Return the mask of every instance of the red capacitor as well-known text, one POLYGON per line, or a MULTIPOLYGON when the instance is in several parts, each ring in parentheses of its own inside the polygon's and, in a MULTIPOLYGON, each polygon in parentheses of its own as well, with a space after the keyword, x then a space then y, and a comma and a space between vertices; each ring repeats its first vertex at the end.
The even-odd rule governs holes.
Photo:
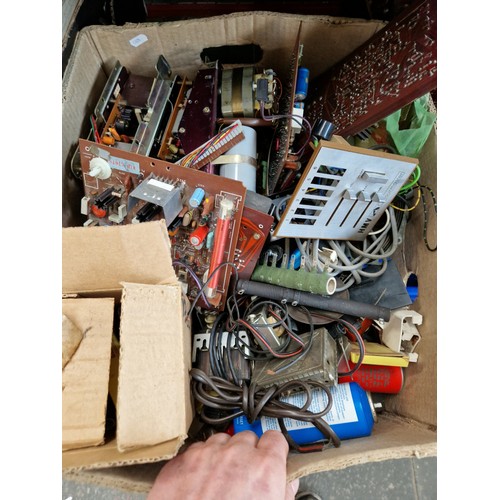
POLYGON ((194 246, 197 246, 201 244, 205 239, 208 233, 209 229, 208 225, 203 225, 205 226, 199 226, 190 234, 189 239, 190 243, 194 246))
MULTIPOLYGON (((356 372, 351 376, 338 376, 338 383, 344 383, 352 381, 357 382, 364 390, 375 393, 379 393, 396 394, 400 392, 403 386, 404 380, 402 367, 394 366, 386 366, 362 364, 356 372)), ((350 369, 352 369, 356 364, 349 362, 350 369)))

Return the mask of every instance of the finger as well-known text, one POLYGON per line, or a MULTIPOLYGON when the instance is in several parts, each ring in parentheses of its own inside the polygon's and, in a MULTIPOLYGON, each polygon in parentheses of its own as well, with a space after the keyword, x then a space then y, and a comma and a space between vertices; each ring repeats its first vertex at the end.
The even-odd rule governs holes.
POLYGON ((289 449, 288 443, 283 435, 280 431, 273 430, 269 430, 264 432, 257 445, 257 448, 271 452, 283 457, 286 459, 289 449))
POLYGON ((287 483, 286 494, 286 499, 284 500, 294 500, 297 492, 299 488, 299 484, 300 482, 298 478, 289 483, 287 483))
POLYGON ((231 444, 244 444, 248 446, 255 447, 257 446, 259 439, 257 435, 253 432, 248 430, 247 431, 237 432, 231 439, 231 444))
POLYGON ((216 433, 209 437, 205 442, 206 445, 223 445, 227 443, 231 438, 229 434, 221 432, 222 433, 216 433))

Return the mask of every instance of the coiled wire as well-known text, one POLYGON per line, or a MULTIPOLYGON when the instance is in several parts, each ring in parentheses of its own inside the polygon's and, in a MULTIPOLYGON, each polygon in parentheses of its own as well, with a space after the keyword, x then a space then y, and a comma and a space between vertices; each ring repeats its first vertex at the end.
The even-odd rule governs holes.
POLYGON ((333 397, 328 386, 318 381, 309 380, 307 381, 295 380, 276 386, 264 389, 259 387, 253 383, 245 383, 240 386, 219 377, 210 377, 200 369, 194 368, 190 371, 192 382, 192 393, 195 399, 203 405, 200 416, 203 421, 214 426, 230 422, 244 414, 251 424, 257 419, 264 416, 278 419, 280 427, 291 448, 301 452, 314 451, 331 446, 339 447, 341 443, 337 435, 322 417, 328 414, 333 405, 333 397), (324 435, 327 443, 315 444, 308 446, 299 446, 291 438, 284 425, 283 418, 287 418, 312 423, 324 435), (312 403, 314 389, 325 391, 328 400, 324 409, 317 412, 312 412, 307 409, 312 403), (300 392, 305 394, 305 401, 302 407, 297 407, 283 401, 279 398, 292 392, 300 392), (227 411, 227 415, 216 418, 207 415, 206 408, 227 411))

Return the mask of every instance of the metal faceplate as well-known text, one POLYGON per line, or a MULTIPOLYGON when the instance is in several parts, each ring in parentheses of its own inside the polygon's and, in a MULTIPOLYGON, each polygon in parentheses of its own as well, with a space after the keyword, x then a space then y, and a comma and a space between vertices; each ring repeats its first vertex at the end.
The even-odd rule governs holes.
POLYGON ((418 163, 416 159, 323 141, 321 141, 291 197, 275 231, 276 237, 291 237, 342 240, 364 240, 368 234, 410 176, 418 163))

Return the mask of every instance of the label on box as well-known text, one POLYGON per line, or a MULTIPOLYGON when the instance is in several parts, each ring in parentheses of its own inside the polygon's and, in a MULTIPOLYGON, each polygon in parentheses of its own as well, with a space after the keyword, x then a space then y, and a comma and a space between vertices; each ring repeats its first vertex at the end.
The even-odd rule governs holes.
POLYGON ((129 40, 129 42, 133 47, 137 47, 148 41, 147 35, 141 34, 133 38, 134 39, 129 40))
MULTIPOLYGON (((323 418, 329 425, 350 423, 358 421, 351 388, 349 382, 330 388, 333 398, 333 404, 331 409, 323 418)), ((322 389, 313 390, 313 398, 308 410, 315 413, 322 411, 326 406, 328 402, 327 396, 322 389)), ((283 421, 287 430, 291 431, 315 427, 312 423, 286 418, 283 421)), ((298 393, 281 399, 299 408, 303 406, 306 400, 306 393, 298 393)), ((261 417, 261 424, 263 432, 270 430, 280 430, 277 419, 269 417, 261 417)))

